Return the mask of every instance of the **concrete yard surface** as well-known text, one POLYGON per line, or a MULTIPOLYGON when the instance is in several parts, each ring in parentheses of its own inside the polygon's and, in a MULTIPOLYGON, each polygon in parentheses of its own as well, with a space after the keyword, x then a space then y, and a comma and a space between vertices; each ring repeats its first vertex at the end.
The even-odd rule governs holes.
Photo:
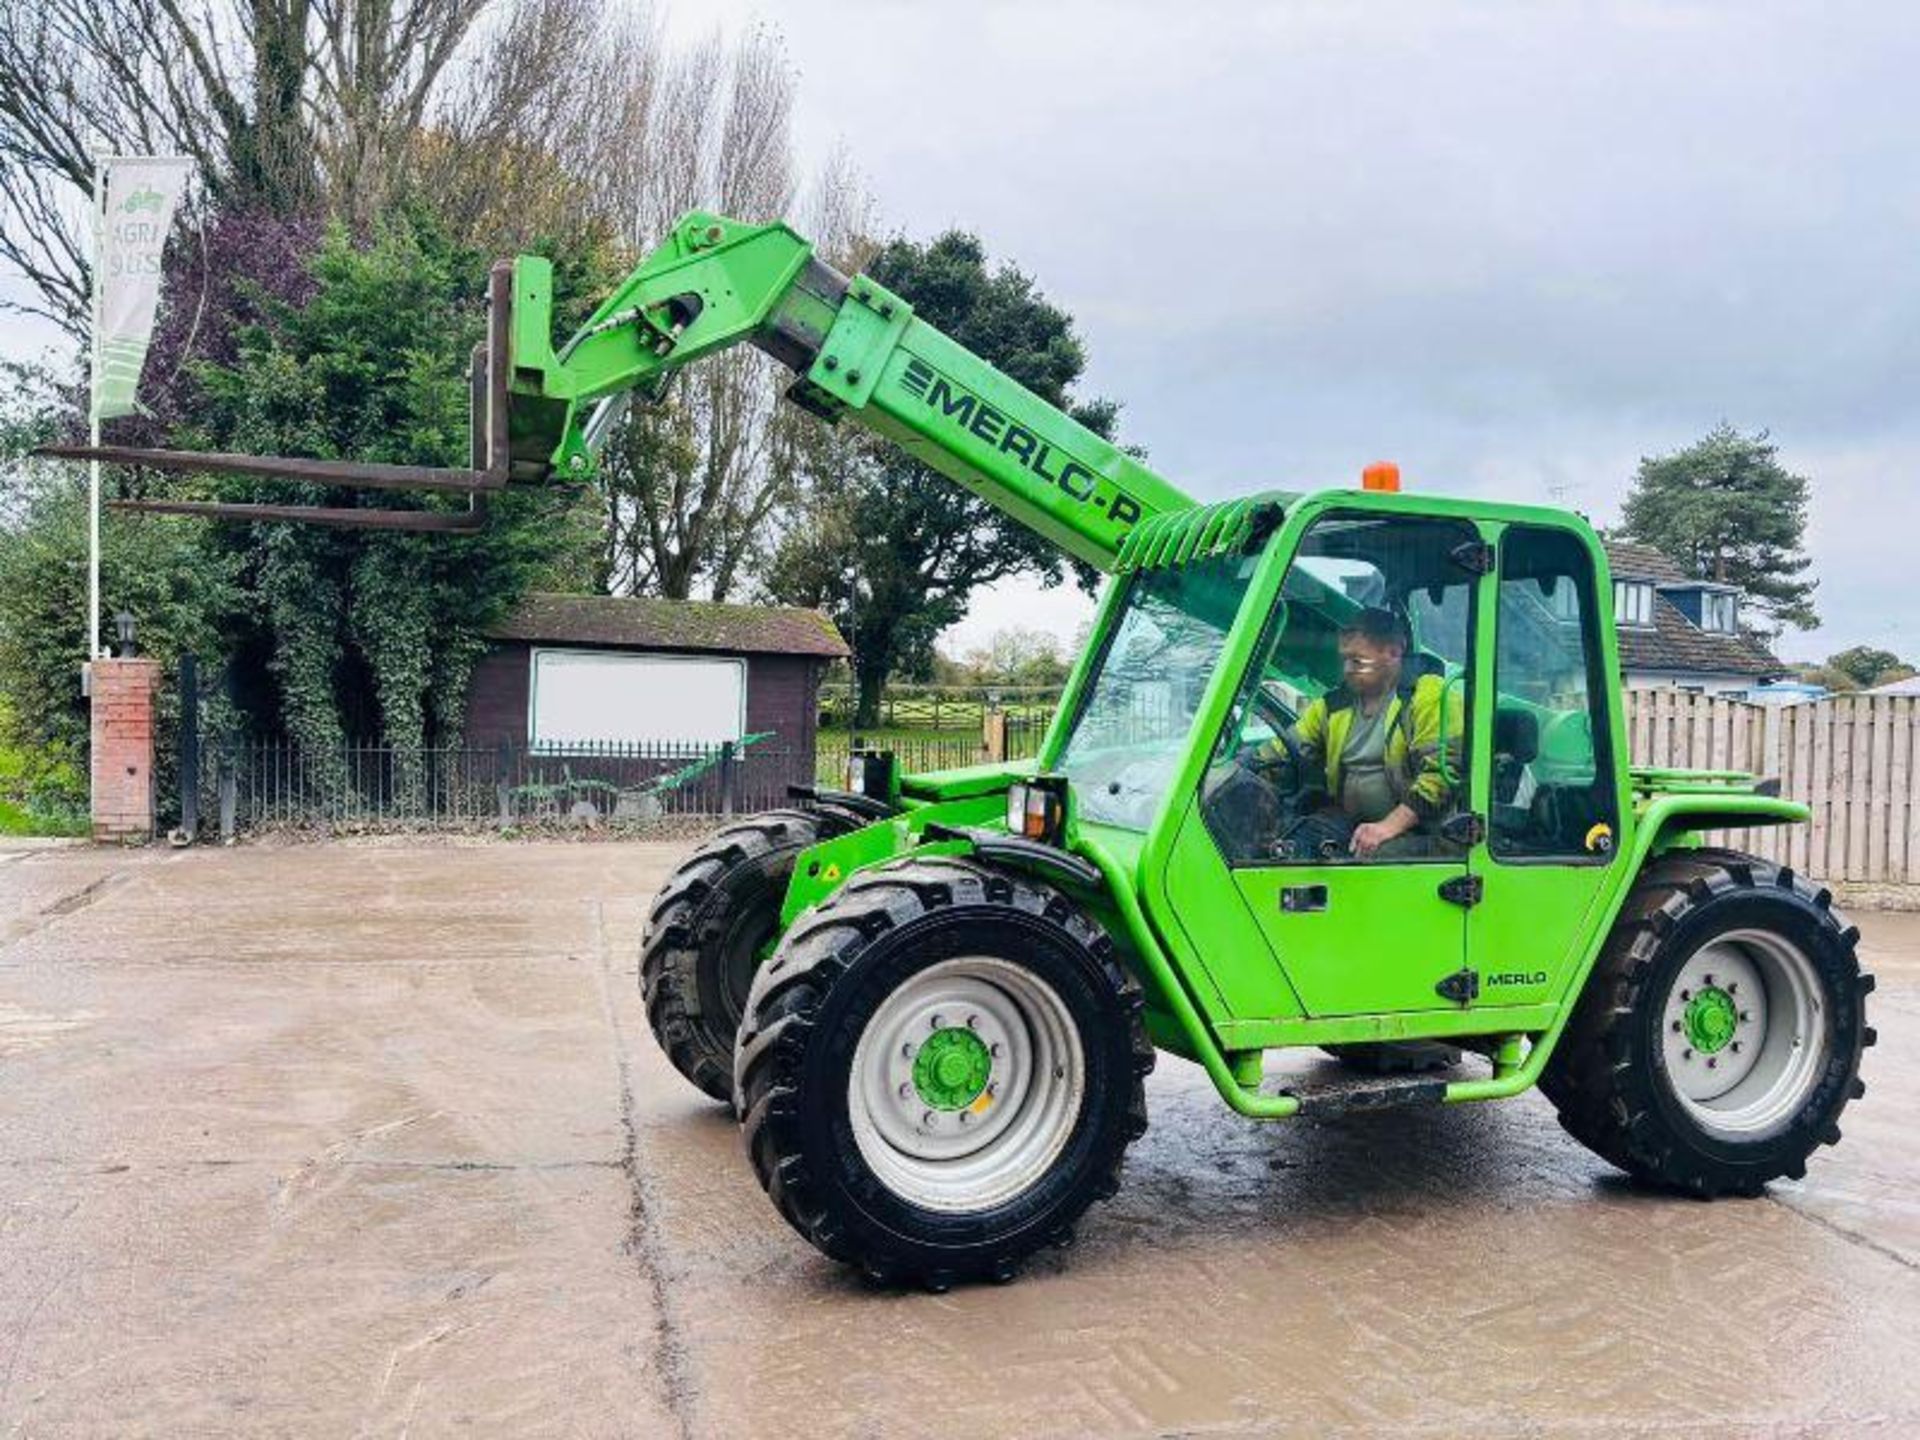
POLYGON ((1563 1135, 1544 1099, 1266 1126, 1232 1117, 1194 1067, 1165 1057, 1148 1084, 1152 1126, 1130 1154, 1123 1191, 1015 1284, 934 1294, 878 1292, 809 1249, 776 1215, 745 1164, 731 1117, 674 1075, 648 1035, 634 975, 644 908, 684 845, 380 843, 186 850, 0 849, 0 1434, 927 1435, 1920 1433, 1920 1064, 1920 916, 1861 914, 1864 959, 1881 981, 1869 1013, 1880 1034, 1842 1144, 1761 1200, 1706 1204, 1640 1191, 1563 1135))

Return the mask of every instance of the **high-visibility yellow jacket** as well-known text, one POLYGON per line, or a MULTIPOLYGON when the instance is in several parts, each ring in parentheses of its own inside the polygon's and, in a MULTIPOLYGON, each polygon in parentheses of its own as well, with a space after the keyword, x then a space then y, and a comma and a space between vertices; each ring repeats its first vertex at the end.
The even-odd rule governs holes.
MULTIPOLYGON (((1444 817, 1451 807, 1454 786, 1446 776, 1462 772, 1464 709, 1457 693, 1449 694, 1445 681, 1438 674, 1425 674, 1394 692, 1387 701, 1384 767, 1396 800, 1409 806, 1425 825, 1444 817), (1443 740, 1448 755, 1445 769, 1440 761, 1443 740)), ((1309 777, 1323 775, 1328 797, 1337 802, 1341 793, 1342 756, 1357 712, 1358 698, 1344 685, 1310 702, 1294 726, 1294 735, 1309 766, 1309 777)), ((1273 741, 1269 754, 1278 752, 1278 741, 1273 741)))

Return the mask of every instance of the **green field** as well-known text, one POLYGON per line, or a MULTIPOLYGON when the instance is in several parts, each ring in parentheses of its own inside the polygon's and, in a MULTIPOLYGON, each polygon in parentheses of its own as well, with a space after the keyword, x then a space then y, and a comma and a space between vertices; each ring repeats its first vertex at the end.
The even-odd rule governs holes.
MULTIPOLYGON (((1057 691, 1036 691, 1031 694, 1009 693, 993 703, 977 692, 959 694, 902 687, 888 692, 881 702, 880 722, 873 733, 899 732, 979 733, 990 702, 1007 715, 1011 724, 1043 727, 1059 701, 1057 691)), ((823 691, 820 700, 823 735, 829 728, 844 732, 853 704, 851 693, 844 691, 823 691)))
MULTIPOLYGON (((978 729, 932 729, 898 726, 857 731, 857 737, 864 748, 891 750, 907 772, 948 769, 983 763, 988 760, 978 729)), ((818 733, 816 749, 816 777, 819 784, 838 785, 844 782, 843 770, 849 747, 849 733, 845 728, 823 729, 818 733)), ((1034 755, 1045 732, 1043 724, 1009 726, 1008 758, 1021 759, 1034 755)))

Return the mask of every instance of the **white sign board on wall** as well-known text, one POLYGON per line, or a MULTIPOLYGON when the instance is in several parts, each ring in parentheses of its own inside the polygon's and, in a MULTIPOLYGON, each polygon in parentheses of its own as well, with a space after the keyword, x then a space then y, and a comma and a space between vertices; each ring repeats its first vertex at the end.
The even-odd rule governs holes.
POLYGON ((745 729, 746 663, 738 659, 535 648, 530 660, 529 741, 537 749, 582 744, 688 742, 711 745, 740 739, 745 729))

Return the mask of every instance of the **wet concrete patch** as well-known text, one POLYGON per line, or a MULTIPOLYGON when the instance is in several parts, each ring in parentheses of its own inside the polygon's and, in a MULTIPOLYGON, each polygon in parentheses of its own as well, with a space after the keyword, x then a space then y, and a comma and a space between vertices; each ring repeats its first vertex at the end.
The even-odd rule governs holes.
POLYGON ((1906 1432, 1920 1426, 1920 1369, 1906 1362, 1920 1309, 1920 1144, 1907 1121, 1920 1097, 1920 916, 1862 916, 1881 1036, 1843 1142, 1765 1200, 1707 1205, 1637 1191, 1562 1134, 1543 1100, 1264 1127, 1226 1114, 1193 1068, 1165 1059, 1149 1086, 1152 1127, 1132 1153, 1123 1190, 1017 1284, 936 1295, 879 1293, 817 1255, 782 1224, 743 1163, 732 1118, 675 1077, 648 1037, 635 986, 636 943, 647 899, 677 855, 667 846, 563 845, 43 854, 0 868, 0 917, 34 916, 119 866, 127 877, 48 924, 0 932, 0 1429, 37 1433, 295 1433, 890 1434, 1906 1432))
POLYGON ((91 1175, 0 1165, 0 1419, 26 1433, 161 1434, 427 1434, 479 1427, 494 1433, 669 1434, 653 1362, 659 1330, 644 1287, 620 1257, 619 1176, 594 1169, 461 1173, 405 1167, 332 1168, 290 1193, 282 1171, 246 1163, 91 1175))

